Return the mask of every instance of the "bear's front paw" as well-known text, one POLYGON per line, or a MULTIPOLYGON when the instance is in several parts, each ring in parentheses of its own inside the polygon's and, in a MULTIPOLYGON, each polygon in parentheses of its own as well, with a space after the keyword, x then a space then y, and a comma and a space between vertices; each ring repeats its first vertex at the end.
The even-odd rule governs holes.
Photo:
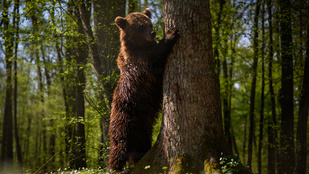
POLYGON ((166 35, 166 39, 169 40, 175 40, 176 41, 179 36, 179 30, 178 30, 174 28, 170 28, 167 32, 166 35))

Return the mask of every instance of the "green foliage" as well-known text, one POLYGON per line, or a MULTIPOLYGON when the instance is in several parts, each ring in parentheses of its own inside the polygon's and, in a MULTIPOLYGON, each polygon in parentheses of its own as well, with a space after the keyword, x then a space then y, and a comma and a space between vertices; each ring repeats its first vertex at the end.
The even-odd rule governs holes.
POLYGON ((162 121, 162 115, 163 111, 161 110, 159 113, 158 119, 157 119, 153 129, 152 144, 153 146, 154 144, 155 143, 160 132, 161 125, 162 121))

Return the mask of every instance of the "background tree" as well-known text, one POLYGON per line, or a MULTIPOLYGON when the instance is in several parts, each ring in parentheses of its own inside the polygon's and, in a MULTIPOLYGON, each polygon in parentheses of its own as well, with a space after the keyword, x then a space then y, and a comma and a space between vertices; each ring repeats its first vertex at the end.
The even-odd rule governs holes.
POLYGON ((261 79, 261 102, 260 111, 259 130, 258 149, 258 173, 261 173, 262 171, 262 149, 263 143, 264 125, 264 113, 265 93, 264 95, 265 87, 265 62, 265 38, 265 18, 264 20, 265 12, 265 1, 263 0, 261 6, 262 4, 262 12, 261 16, 262 26, 262 37, 261 54, 261 72, 262 70, 261 79))
POLYGON ((309 101, 309 49, 309 22, 307 25, 307 35, 306 48, 305 63, 304 67, 303 84, 301 92, 301 96, 299 106, 298 120, 297 127, 296 144, 295 169, 294 173, 297 174, 305 173, 306 172, 307 150, 307 128, 309 101))
POLYGON ((268 122, 269 126, 268 127, 268 173, 275 173, 276 169, 276 156, 277 156, 276 152, 276 148, 277 142, 276 144, 277 135, 276 124, 277 126, 276 109, 275 96, 274 92, 273 81, 273 77, 272 73, 273 69, 273 49, 274 45, 273 40, 273 34, 272 21, 273 23, 272 14, 272 1, 268 0, 267 3, 268 16, 269 30, 269 43, 268 64, 268 77, 269 85, 268 83, 269 88, 271 107, 271 115, 268 122))
POLYGON ((288 0, 279 0, 280 10, 280 28, 281 50, 281 86, 279 99, 281 108, 281 115, 280 140, 280 154, 279 173, 293 173, 294 161, 294 120, 293 83, 293 64, 292 45, 293 41, 292 40, 291 15, 291 2, 288 0))
POLYGON ((14 51, 14 96, 14 131, 15 143, 17 155, 18 163, 19 167, 22 167, 22 158, 20 142, 19 137, 17 119, 17 95, 18 81, 17 70, 18 52, 19 34, 19 24, 20 20, 19 5, 19 0, 16 1, 14 1, 14 15, 13 20, 15 31, 16 29, 15 36, 14 40, 15 38, 14 44, 15 42, 14 51))
POLYGON ((253 46, 254 54, 252 68, 252 79, 250 93, 250 99, 249 118, 249 127, 248 144, 248 148, 247 165, 248 165, 250 170, 251 170, 252 160, 252 147, 254 134, 254 130, 255 124, 254 125, 255 115, 254 111, 255 107, 255 102, 256 88, 257 68, 258 59, 259 55, 258 40, 258 25, 260 9, 260 5, 261 1, 259 0, 256 1, 255 14, 254 21, 253 34, 254 32, 253 41, 253 46))
POLYGON ((9 12, 10 2, 5 0, 3 2, 3 9, 1 22, 3 22, 4 36, 5 57, 6 69, 6 88, 5 103, 3 124, 1 153, 0 164, 2 169, 0 170, 5 170, 12 169, 13 159, 13 123, 12 100, 12 92, 13 94, 12 85, 12 71, 13 51, 14 47, 13 43, 13 34, 10 29, 9 31, 10 25, 9 12))

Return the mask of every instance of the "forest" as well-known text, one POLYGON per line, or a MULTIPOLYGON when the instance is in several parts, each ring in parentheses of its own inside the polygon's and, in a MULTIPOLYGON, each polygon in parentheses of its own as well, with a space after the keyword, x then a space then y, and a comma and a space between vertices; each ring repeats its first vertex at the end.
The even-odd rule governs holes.
POLYGON ((309 0, 127 0, 1 0, 0 43, 0 173, 65 173, 82 171, 86 173, 106 173, 109 155, 109 137, 108 133, 112 99, 120 74, 116 61, 120 49, 119 30, 115 24, 115 18, 134 12, 140 12, 149 7, 152 12, 152 21, 158 40, 163 38, 168 28, 176 27, 181 35, 167 61, 163 83, 163 102, 160 117, 154 127, 152 148, 136 166, 136 173, 151 173, 143 170, 151 170, 155 173, 197 173, 202 170, 206 173, 240 173, 244 170, 261 174, 304 174, 309 172, 308 136, 309 82, 309 0))

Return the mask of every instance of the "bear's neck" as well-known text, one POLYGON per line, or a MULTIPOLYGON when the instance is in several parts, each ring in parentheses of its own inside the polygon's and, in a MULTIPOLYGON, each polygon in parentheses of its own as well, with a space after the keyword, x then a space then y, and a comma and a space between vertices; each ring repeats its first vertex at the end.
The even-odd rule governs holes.
POLYGON ((143 47, 134 45, 127 42, 125 43, 121 43, 121 46, 120 50, 125 60, 130 60, 130 63, 132 60, 139 59, 139 62, 142 59, 148 59, 148 57, 154 47, 154 45, 144 46, 143 47))

